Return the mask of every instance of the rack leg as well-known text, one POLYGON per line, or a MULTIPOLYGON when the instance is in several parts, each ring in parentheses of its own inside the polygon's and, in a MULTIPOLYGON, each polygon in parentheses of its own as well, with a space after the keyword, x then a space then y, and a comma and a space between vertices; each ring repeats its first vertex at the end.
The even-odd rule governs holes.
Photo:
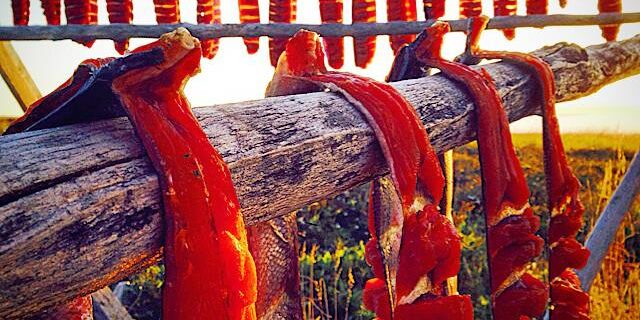
POLYGON ((0 41, 0 74, 8 86, 24 112, 29 106, 41 97, 41 94, 39 90, 13 47, 9 41, 0 41))

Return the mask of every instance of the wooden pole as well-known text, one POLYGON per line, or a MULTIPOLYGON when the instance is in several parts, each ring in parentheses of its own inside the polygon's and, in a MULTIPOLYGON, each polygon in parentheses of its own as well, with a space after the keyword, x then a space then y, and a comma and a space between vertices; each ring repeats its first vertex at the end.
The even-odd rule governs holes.
MULTIPOLYGON (((0 40, 54 40, 77 39, 107 39, 120 40, 128 38, 158 38, 163 34, 174 30, 179 27, 186 27, 192 35, 201 39, 231 37, 257 37, 261 36, 280 37, 289 37, 299 30, 304 29, 314 31, 324 36, 338 37, 407 34, 416 34, 422 31, 434 21, 426 21, 374 23, 336 24, 291 24, 281 23, 259 24, 219 24, 203 25, 185 24, 137 25, 118 24, 102 25, 25 26, 0 27, 0 40)), ((538 15, 494 17, 490 19, 487 29, 498 29, 526 27, 573 26, 631 23, 640 22, 640 13, 607 13, 596 15, 538 15)), ((457 32, 466 31, 467 20, 449 20, 451 31, 457 32)))
POLYGON ((0 41, 0 74, 6 83, 24 112, 30 105, 41 97, 41 94, 32 78, 13 47, 9 41, 0 41))
POLYGON ((91 294, 94 308, 95 320, 133 320, 133 319, 128 312, 109 287, 105 287, 91 294))
MULTIPOLYGON (((0 137, 0 318, 23 317, 76 296, 90 293, 127 276, 157 261, 161 257, 162 219, 157 179, 127 119, 107 121, 22 133, 0 137)), ((246 221, 249 225, 291 212, 307 203, 347 190, 356 185, 388 172, 373 133, 360 113, 338 94, 321 92, 309 94, 279 97, 211 107, 194 108, 194 112, 211 141, 229 165, 246 221)), ((552 66, 557 82, 556 98, 561 102, 590 94, 608 83, 640 72, 640 35, 631 39, 584 48, 564 43, 544 48, 535 52, 552 66)), ((473 101, 460 86, 441 75, 392 83, 415 106, 429 132, 432 143, 439 153, 475 139, 475 115, 473 101)), ((526 70, 504 62, 482 66, 491 74, 502 97, 510 122, 540 112, 538 81, 526 70)))
POLYGON ((604 210, 600 216, 586 241, 585 245, 591 252, 587 265, 583 268, 577 271, 577 273, 581 281, 583 290, 588 292, 596 276, 600 269, 602 262, 607 254, 610 246, 613 242, 622 220, 640 191, 640 152, 637 152, 634 157, 621 182, 616 189, 604 210))

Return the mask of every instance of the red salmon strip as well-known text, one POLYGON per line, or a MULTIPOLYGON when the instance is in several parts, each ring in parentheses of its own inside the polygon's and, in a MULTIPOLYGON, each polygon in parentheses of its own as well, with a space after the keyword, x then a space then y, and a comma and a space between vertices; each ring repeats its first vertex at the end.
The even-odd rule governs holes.
MULTIPOLYGON (((478 123, 477 135, 483 185, 483 202, 487 227, 487 242, 491 280, 492 303, 494 319, 526 319, 540 316, 545 309, 547 296, 547 290, 543 283, 524 272, 526 265, 542 251, 543 240, 535 235, 539 225, 539 220, 533 213, 528 203, 529 190, 511 140, 508 123, 500 97, 489 75, 483 69, 479 72, 463 64, 444 60, 436 56, 427 48, 423 50, 416 49, 417 58, 428 66, 440 69, 444 75, 465 85, 475 100, 478 123), (516 291, 527 299, 505 299, 516 291)), ((426 39, 436 41, 449 31, 448 23, 437 22, 426 30, 426 39)))

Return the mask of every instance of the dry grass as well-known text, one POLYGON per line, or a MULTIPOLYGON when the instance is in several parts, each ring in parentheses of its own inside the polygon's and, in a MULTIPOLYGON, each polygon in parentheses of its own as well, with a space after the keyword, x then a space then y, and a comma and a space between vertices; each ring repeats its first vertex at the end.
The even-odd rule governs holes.
MULTIPOLYGON (((628 212, 604 261, 601 269, 594 281, 590 292, 591 296, 591 314, 593 319, 640 320, 640 263, 637 256, 637 243, 633 251, 634 246, 625 243, 637 235, 638 216, 640 215, 637 204, 628 212)), ((628 162, 623 153, 619 151, 616 159, 607 162, 604 169, 604 178, 598 186, 599 191, 597 195, 589 193, 585 200, 586 204, 596 208, 588 211, 597 213, 588 218, 591 228, 597 219, 597 214, 603 210, 606 203, 621 180, 628 162)))

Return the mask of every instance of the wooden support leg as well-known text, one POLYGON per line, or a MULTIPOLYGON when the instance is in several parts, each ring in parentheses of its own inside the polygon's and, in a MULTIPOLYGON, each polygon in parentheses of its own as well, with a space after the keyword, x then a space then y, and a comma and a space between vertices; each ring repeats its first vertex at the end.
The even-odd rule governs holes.
POLYGON ((37 87, 18 55, 9 41, 0 41, 0 75, 1 75, 21 107, 23 111, 26 111, 29 106, 40 98, 41 94, 37 87))
POLYGON ((588 292, 595 277, 599 271, 603 260, 607 254, 609 247, 614 240, 618 229, 625 215, 640 192, 640 151, 638 151, 634 157, 624 177, 611 197, 609 202, 597 221, 586 241, 585 246, 592 252, 586 266, 577 272, 582 284, 582 289, 588 292))
MULTIPOLYGON (((453 150, 448 150, 441 155, 441 163, 446 181, 445 195, 441 202, 441 210, 455 227, 452 210, 453 208, 454 186, 454 169, 453 150)), ((458 281, 457 277, 458 276, 447 278, 447 289, 449 294, 452 295, 458 294, 458 281)))
POLYGON ((94 307, 94 316, 96 320, 133 320, 129 313, 109 287, 105 287, 92 294, 92 298, 94 307))

